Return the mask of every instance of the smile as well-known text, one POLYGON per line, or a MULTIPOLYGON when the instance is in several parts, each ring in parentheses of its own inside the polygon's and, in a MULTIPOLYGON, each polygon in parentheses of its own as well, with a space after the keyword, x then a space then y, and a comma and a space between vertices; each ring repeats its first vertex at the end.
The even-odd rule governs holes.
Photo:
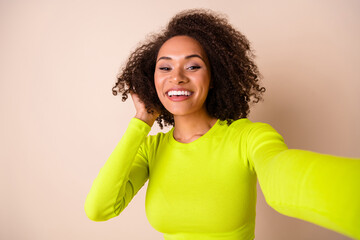
POLYGON ((189 91, 177 91, 171 90, 173 91, 170 91, 166 94, 170 97, 177 96, 189 96, 193 93, 189 91))
POLYGON ((186 90, 182 91, 170 90, 172 91, 167 92, 166 95, 170 101, 177 102, 183 101, 189 99, 192 95, 194 93, 186 90))

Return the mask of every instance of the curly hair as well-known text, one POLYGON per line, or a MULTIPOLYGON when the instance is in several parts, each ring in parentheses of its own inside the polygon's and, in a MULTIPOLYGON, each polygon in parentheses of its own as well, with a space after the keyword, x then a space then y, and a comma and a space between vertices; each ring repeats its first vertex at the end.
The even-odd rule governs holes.
POLYGON ((256 103, 262 100, 262 95, 265 91, 265 88, 260 86, 259 81, 261 76, 254 61, 254 55, 249 42, 245 36, 230 25, 225 17, 210 10, 196 9, 182 11, 174 16, 160 33, 150 35, 145 42, 135 49, 130 56, 126 64, 117 77, 117 81, 112 90, 115 97, 119 91, 122 95, 122 101, 126 101, 131 90, 138 94, 139 98, 143 101, 149 113, 155 109, 161 113, 156 120, 161 129, 165 126, 174 125, 174 119, 172 114, 166 110, 160 101, 156 92, 154 81, 154 73, 158 52, 162 45, 169 39, 175 36, 184 35, 192 38, 198 41, 203 48, 208 58, 210 64, 211 78, 213 88, 209 90, 205 105, 209 115, 221 120, 226 120, 229 125, 235 120, 247 117, 250 111, 250 103, 256 103))

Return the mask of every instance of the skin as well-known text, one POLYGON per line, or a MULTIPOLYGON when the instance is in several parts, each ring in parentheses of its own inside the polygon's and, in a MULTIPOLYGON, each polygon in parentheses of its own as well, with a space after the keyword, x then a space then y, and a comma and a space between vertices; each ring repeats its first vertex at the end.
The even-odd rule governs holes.
MULTIPOLYGON (((192 38, 187 36, 175 36, 164 43, 160 49, 158 55, 154 75, 155 86, 159 99, 166 109, 174 115, 174 120, 175 124, 174 131, 174 139, 180 142, 188 143, 197 139, 203 135, 216 123, 217 119, 210 116, 206 110, 205 103, 206 98, 211 85, 210 66, 205 52, 200 44, 192 38), (167 95, 167 91, 174 88, 184 88, 192 92, 191 96, 186 100, 175 102, 169 99, 167 95)), ((156 118, 159 114, 156 112, 153 114, 148 114, 143 104, 135 94, 131 94, 136 110, 136 117, 152 126, 156 118)))

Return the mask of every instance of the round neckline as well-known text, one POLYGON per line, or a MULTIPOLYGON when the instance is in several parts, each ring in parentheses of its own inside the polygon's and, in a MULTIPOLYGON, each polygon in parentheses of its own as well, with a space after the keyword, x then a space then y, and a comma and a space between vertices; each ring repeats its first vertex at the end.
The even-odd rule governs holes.
POLYGON ((178 142, 174 137, 173 135, 174 129, 174 127, 168 132, 169 136, 169 140, 170 144, 171 144, 178 147, 188 147, 197 145, 204 141, 216 131, 220 126, 220 119, 217 119, 217 120, 215 123, 206 133, 195 140, 191 142, 187 143, 178 142))

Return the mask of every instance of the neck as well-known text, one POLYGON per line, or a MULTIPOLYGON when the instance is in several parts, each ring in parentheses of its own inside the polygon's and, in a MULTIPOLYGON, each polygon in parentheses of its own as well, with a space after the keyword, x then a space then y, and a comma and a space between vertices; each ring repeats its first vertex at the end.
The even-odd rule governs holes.
POLYGON ((183 116, 174 116, 175 127, 173 132, 175 140, 180 142, 187 143, 191 142, 197 139, 206 133, 216 123, 217 119, 212 117, 206 112, 201 112, 195 114, 183 116))

